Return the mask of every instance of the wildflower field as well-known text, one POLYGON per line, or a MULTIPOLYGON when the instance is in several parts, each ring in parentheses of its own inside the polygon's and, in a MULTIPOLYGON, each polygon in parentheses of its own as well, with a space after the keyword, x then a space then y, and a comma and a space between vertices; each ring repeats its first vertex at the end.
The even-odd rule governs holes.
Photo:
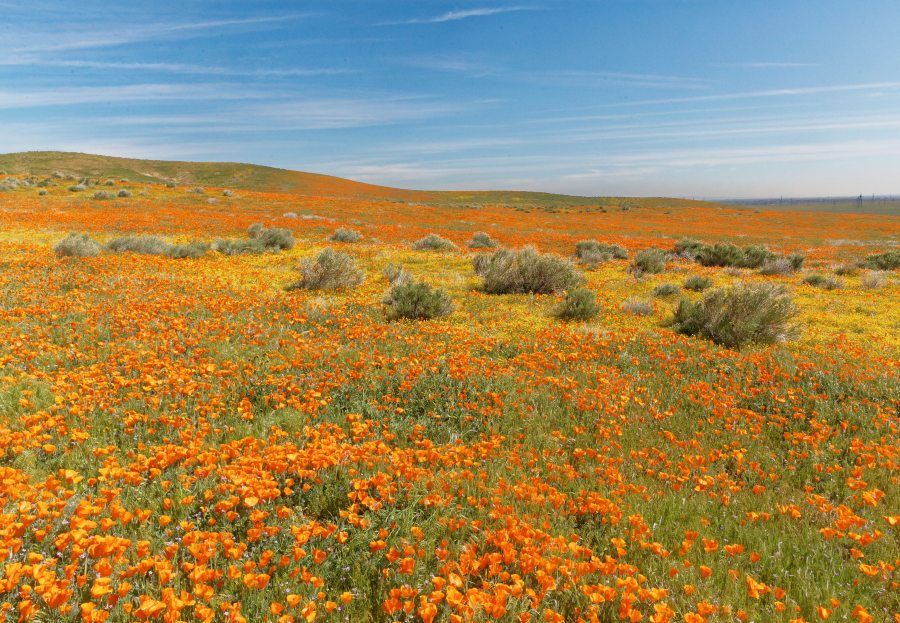
POLYGON ((725 622, 900 621, 900 276, 895 268, 874 269, 865 259, 897 248, 900 216, 758 210, 685 201, 612 199, 585 206, 508 203, 453 206, 423 194, 405 201, 332 194, 309 195, 115 181, 106 195, 69 189, 73 182, 43 178, 0 193, 0 621, 76 622, 579 621, 725 622), (488 294, 473 266, 475 231, 511 250, 525 246, 570 259, 581 240, 624 246, 628 258, 574 264, 600 310, 588 320, 563 321, 552 314, 567 293, 488 294), (782 285, 797 309, 792 340, 729 348, 671 326, 679 303, 737 283, 782 285), (803 255, 802 268, 767 274, 753 268, 703 265, 673 250, 684 237, 803 255), (389 272, 398 268, 448 295, 441 316, 428 320, 389 319, 384 301, 389 272), (296 286, 303 263, 329 248, 352 256, 359 274, 348 287, 320 291, 296 286), (124 235, 157 235, 188 257, 100 248, 124 235), (253 224, 288 230, 296 244, 252 253, 215 251, 251 249, 247 231, 253 224), (59 257, 53 248, 71 232, 86 234, 95 248, 89 256, 59 257), (662 272, 635 271, 635 254, 652 246, 664 251, 662 272), (432 233, 456 245, 448 250, 414 250, 413 243, 432 233))

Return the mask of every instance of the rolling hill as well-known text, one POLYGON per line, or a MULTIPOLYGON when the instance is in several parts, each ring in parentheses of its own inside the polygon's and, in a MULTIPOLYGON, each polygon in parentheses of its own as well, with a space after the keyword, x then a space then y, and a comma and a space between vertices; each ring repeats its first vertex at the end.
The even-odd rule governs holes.
POLYGON ((304 195, 352 197, 426 203, 440 205, 501 204, 542 207, 567 207, 583 205, 629 205, 649 207, 664 205, 668 207, 711 204, 683 199, 653 198, 590 197, 523 191, 432 191, 400 189, 369 184, 332 176, 243 163, 191 162, 135 159, 70 152, 37 151, 0 154, 0 170, 12 174, 49 175, 56 171, 77 177, 110 178, 127 178, 133 181, 156 183, 174 182, 180 185, 207 186, 269 192, 280 192, 304 195))

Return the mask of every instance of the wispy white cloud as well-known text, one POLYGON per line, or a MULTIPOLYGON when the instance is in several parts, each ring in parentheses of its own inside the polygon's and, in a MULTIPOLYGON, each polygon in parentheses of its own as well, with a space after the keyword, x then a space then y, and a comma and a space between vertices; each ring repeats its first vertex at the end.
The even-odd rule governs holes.
POLYGON ((403 59, 401 61, 404 65, 417 68, 442 72, 466 74, 473 77, 481 77, 495 75, 501 72, 498 68, 479 62, 458 57, 448 56, 434 56, 432 57, 422 57, 403 59))
POLYGON ((594 83, 601 83, 614 84, 631 87, 671 89, 710 89, 714 82, 709 79, 670 75, 650 74, 600 70, 574 70, 564 69, 550 72, 533 72, 512 74, 514 78, 522 80, 578 86, 594 83))
POLYGON ((203 101, 216 100, 220 104, 214 112, 206 110, 167 114, 98 115, 93 109, 60 112, 52 117, 65 125, 112 129, 120 134, 142 128, 157 128, 159 133, 173 135, 215 133, 282 133, 294 131, 343 129, 414 123, 471 110, 491 104, 485 100, 456 103, 431 98, 399 95, 362 94, 352 97, 302 97, 288 91, 244 89, 232 84, 177 85, 163 84, 142 84, 119 87, 82 87, 50 90, 12 91, 0 90, 0 109, 51 107, 91 104, 114 104, 138 102, 203 101))
POLYGON ((760 69, 773 68, 802 68, 815 67, 820 66, 816 63, 798 62, 759 61, 753 62, 741 62, 719 63, 713 63, 709 66, 717 67, 736 68, 760 69))
POLYGON ((256 68, 246 69, 178 63, 132 62, 112 62, 77 60, 46 59, 38 57, 14 57, 0 58, 0 66, 30 66, 111 70, 141 71, 213 76, 254 77, 307 77, 356 73, 351 70, 328 68, 256 68))
POLYGON ((483 17, 506 13, 539 10, 539 7, 534 6, 518 5, 520 6, 498 7, 482 7, 450 11, 436 16, 423 18, 418 18, 400 21, 382 23, 382 25, 415 24, 427 24, 442 23, 462 20, 474 17, 483 17))
POLYGON ((257 27, 264 25, 275 24, 308 17, 310 13, 296 13, 284 15, 260 16, 237 19, 210 20, 180 23, 153 23, 141 26, 122 27, 97 33, 90 28, 76 28, 54 32, 43 32, 40 37, 36 37, 34 32, 24 32, 19 35, 13 34, 4 38, 0 45, 0 51, 6 54, 25 56, 37 53, 58 52, 118 46, 151 41, 197 36, 209 32, 223 29, 257 27), (33 43, 40 39, 42 43, 33 43))
POLYGON ((754 99, 799 96, 868 91, 895 91, 900 89, 900 82, 896 81, 888 82, 866 83, 822 86, 772 89, 744 92, 684 97, 651 99, 608 104, 604 107, 615 107, 643 105, 670 104, 754 99))
POLYGON ((6 109, 115 103, 149 101, 233 100, 248 99, 260 99, 268 96, 251 90, 236 89, 234 86, 209 84, 202 85, 146 84, 137 84, 124 86, 76 87, 34 90, 0 90, 0 109, 6 109))

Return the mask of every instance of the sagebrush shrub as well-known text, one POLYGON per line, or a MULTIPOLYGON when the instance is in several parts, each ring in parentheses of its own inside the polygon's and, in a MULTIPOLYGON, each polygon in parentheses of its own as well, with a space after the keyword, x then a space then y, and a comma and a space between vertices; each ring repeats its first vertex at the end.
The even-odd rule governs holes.
POLYGON ((666 252, 660 249, 654 248, 648 248, 640 251, 636 254, 629 269, 630 272, 639 277, 645 274, 654 274, 663 272, 666 268, 668 261, 668 256, 666 252))
POLYGON ((396 265, 390 262, 385 268, 383 272, 384 275, 392 286, 402 284, 413 282, 413 276, 401 265, 396 265))
POLYGON ((683 282, 683 287, 688 290, 700 292, 708 288, 712 285, 712 279, 706 276, 698 275, 691 275, 683 282))
POLYGON ((268 249, 291 250, 295 244, 292 232, 286 228, 276 228, 265 228, 257 238, 264 247, 268 249))
POLYGON ((168 253, 170 246, 167 242, 158 236, 152 235, 126 235, 110 240, 106 245, 106 249, 113 252, 130 252, 142 254, 157 255, 164 255, 168 253))
POLYGON ((116 196, 113 193, 105 190, 101 190, 94 193, 93 198, 95 200, 109 200, 114 198, 116 196))
POLYGON ((258 239, 250 239, 220 239, 215 241, 213 245, 214 250, 228 256, 251 254, 262 254, 266 249, 258 239))
POLYGON ((674 254, 680 257, 692 260, 696 260, 698 254, 705 245, 701 242, 693 239, 681 239, 674 244, 674 254))
POLYGON ((820 274, 814 273, 804 277, 803 283, 814 286, 820 286, 824 281, 825 277, 820 274))
POLYGON ((743 249, 733 244, 727 243, 716 243, 712 245, 703 245, 697 252, 696 261, 704 266, 743 267, 746 261, 746 256, 743 249))
POLYGON ((250 225, 247 231, 247 235, 252 239, 259 238, 262 233, 266 229, 262 223, 255 223, 250 225))
POLYGON ((69 235, 57 244, 54 248, 56 255, 60 257, 91 257, 99 255, 101 251, 101 245, 85 234, 70 233, 69 235))
POLYGON ((411 247, 415 250, 444 251, 451 251, 457 249, 456 244, 436 234, 431 233, 413 243, 411 247))
POLYGON ((454 307, 450 296, 443 290, 422 282, 406 281, 392 286, 383 301, 387 308, 387 317, 391 320, 403 318, 408 319, 430 319, 447 315, 453 311, 454 307))
POLYGON ((483 277, 491 263, 493 255, 489 253, 479 253, 472 259, 473 269, 476 275, 483 277))
POLYGON ((744 254, 744 262, 741 266, 748 268, 758 268, 767 262, 776 259, 776 255, 772 252, 764 247, 755 245, 747 247, 743 250, 744 254))
POLYGON ((329 240, 333 242, 354 243, 358 242, 362 239, 362 235, 357 231, 347 228, 337 228, 330 237, 329 240))
POLYGON ((877 270, 895 270, 900 269, 900 251, 892 250, 879 254, 870 255, 861 263, 865 267, 877 270))
POLYGON ((561 320, 572 321, 578 321, 587 320, 596 316, 600 312, 600 307, 596 300, 596 295, 590 290, 586 288, 577 288, 568 291, 564 299, 553 311, 553 315, 561 320))
POLYGON ((166 255, 175 259, 193 259, 201 257, 210 249, 210 245, 195 241, 191 243, 171 245, 167 251, 166 255))
POLYGON ((784 257, 780 257, 766 262, 759 268, 759 274, 769 276, 776 275, 788 275, 793 274, 796 270, 792 261, 788 258, 784 257))
POLYGON ((82 192, 86 190, 86 185, 82 184, 77 184, 70 186, 68 190, 72 192, 82 192))
POLYGON ((665 297, 674 295, 680 292, 680 288, 677 284, 667 283, 657 285, 652 292, 654 296, 661 297, 665 297))
POLYGON ((492 294, 523 293, 537 293, 542 294, 558 292, 580 286, 584 281, 584 277, 571 262, 557 256, 539 254, 533 247, 526 247, 518 251, 500 250, 491 255, 477 256, 473 261, 476 272, 484 278, 483 288, 485 292, 492 294))
POLYGON ((843 287, 843 282, 835 277, 827 277, 823 275, 815 273, 807 276, 803 279, 803 283, 816 287, 820 287, 827 290, 833 290, 843 287))
POLYGON ((313 290, 334 290, 351 288, 360 284, 364 278, 363 272, 359 269, 356 259, 351 255, 328 248, 319 253, 315 258, 303 258, 300 267, 301 278, 291 288, 299 288, 313 290))
POLYGON ((834 269, 835 274, 839 276, 854 276, 859 273, 859 269, 857 265, 846 263, 836 266, 834 269))
POLYGON ((128 198, 132 197, 132 192, 126 189, 122 189, 118 191, 117 196, 120 198, 128 198))
POLYGON ((612 259, 628 259, 628 253, 626 249, 620 245, 604 243, 593 240, 586 240, 576 243, 575 256, 581 263, 590 266, 594 266, 612 259))
POLYGON ((486 232, 475 232, 467 247, 474 249, 483 248, 497 248, 500 244, 495 240, 486 232))
POLYGON ((673 328, 679 333, 704 337, 718 344, 734 348, 750 343, 771 344, 792 338, 797 333, 792 321, 797 312, 790 296, 782 286, 768 283, 754 284, 739 284, 727 289, 718 289, 708 292, 697 302, 682 300, 677 309, 673 321, 673 328))
POLYGON ((877 289, 883 287, 886 282, 886 274, 882 271, 872 271, 865 274, 862 279, 862 284, 865 289, 877 289))
POLYGON ((625 312, 640 316, 650 315, 654 312, 653 302, 633 297, 631 297, 622 302, 621 309, 625 312))

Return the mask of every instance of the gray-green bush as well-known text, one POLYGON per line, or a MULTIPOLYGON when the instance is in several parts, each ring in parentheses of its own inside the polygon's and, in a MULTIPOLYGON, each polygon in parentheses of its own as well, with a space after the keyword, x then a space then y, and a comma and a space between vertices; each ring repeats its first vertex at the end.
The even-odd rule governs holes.
POLYGON ((194 241, 190 243, 171 245, 167 251, 166 255, 175 259, 193 259, 201 257, 211 248, 209 244, 194 241))
POLYGON ((681 239, 674 244, 674 254, 680 257, 692 260, 696 260, 697 257, 701 250, 705 246, 702 242, 692 239, 681 239))
POLYGON ((892 250, 879 254, 870 255, 861 263, 864 267, 877 270, 895 270, 900 269, 900 251, 892 250))
POLYGON ((586 288, 575 288, 567 292, 563 301, 553 310, 553 314, 556 318, 567 321, 581 321, 590 319, 596 316, 600 312, 600 307, 596 300, 596 295, 590 290, 586 288))
POLYGON ((413 243, 411 247, 415 250, 442 251, 451 251, 457 249, 457 245, 451 241, 444 238, 436 234, 431 233, 413 243))
POLYGON ((170 249, 170 245, 164 240, 158 236, 152 235, 127 235, 112 239, 106 245, 107 250, 113 252, 128 252, 153 255, 166 255, 170 249))
POLYGON ((362 235, 357 231, 347 228, 337 228, 330 237, 329 240, 333 242, 352 243, 358 242, 362 239, 362 235))
POLYGON ((660 249, 654 248, 648 248, 640 251, 636 254, 628 270, 636 276, 639 277, 645 274, 654 274, 663 272, 666 268, 668 261, 668 256, 666 252, 660 249))
POLYGON ((585 240, 576 243, 575 256, 580 263, 588 267, 594 267, 604 262, 614 259, 628 259, 628 253, 626 249, 619 245, 599 242, 595 240, 585 240))
POLYGON ((60 257, 91 257, 99 255, 101 251, 101 246, 86 234, 71 233, 54 247, 55 254, 60 257))
POLYGON ((358 285, 364 280, 363 272, 359 269, 356 259, 351 255, 328 248, 319 253, 315 258, 303 258, 300 267, 300 280, 291 285, 290 289, 329 290, 349 289, 358 285))
POLYGON ((473 235, 467 246, 472 249, 489 248, 497 248, 500 244, 495 240, 486 232, 475 232, 473 235))
POLYGON ((759 269, 759 274, 769 276, 776 275, 788 275, 793 274, 796 270, 790 259, 785 257, 781 257, 765 262, 759 269))
POLYGON ((382 302, 387 306, 387 318, 393 320, 402 318, 419 320, 436 318, 450 314, 454 308, 451 297, 443 290, 422 282, 409 281, 393 285, 382 302))
POLYGON ((657 285, 653 290, 652 295, 659 297, 665 297, 672 296, 680 292, 680 288, 677 284, 669 283, 665 283, 657 285))
POLYGON ((213 245, 213 249, 225 255, 232 256, 236 255, 259 254, 263 253, 266 249, 258 239, 220 239, 215 241, 213 245))
POLYGON ((413 278, 412 274, 406 270, 403 266, 390 263, 384 268, 383 274, 392 286, 412 282, 413 278))
POLYGON ((691 275, 684 281, 683 286, 685 289, 698 292, 702 291, 708 288, 712 285, 712 279, 706 276, 698 275, 691 275))
POLYGON ((268 249, 288 250, 292 249, 295 244, 292 232, 286 228, 279 228, 267 228, 263 230, 257 238, 264 247, 268 249))
POLYGON ((621 306, 622 311, 636 315, 643 316, 651 315, 654 311, 653 302, 634 297, 630 297, 624 301, 621 306))
POLYGON ((502 249, 485 257, 477 255, 473 262, 476 272, 484 278, 483 287, 485 292, 492 294, 525 293, 539 293, 543 294, 558 292, 576 287, 584 283, 584 277, 571 262, 557 256, 539 254, 532 246, 516 251, 502 249))
POLYGON ((768 283, 753 284, 739 284, 726 289, 717 289, 706 293, 700 301, 681 300, 673 319, 672 326, 678 332, 689 336, 698 335, 726 347, 736 348, 749 343, 770 344, 790 339, 796 335, 797 330, 792 321, 797 312, 790 296, 782 286, 768 283))

